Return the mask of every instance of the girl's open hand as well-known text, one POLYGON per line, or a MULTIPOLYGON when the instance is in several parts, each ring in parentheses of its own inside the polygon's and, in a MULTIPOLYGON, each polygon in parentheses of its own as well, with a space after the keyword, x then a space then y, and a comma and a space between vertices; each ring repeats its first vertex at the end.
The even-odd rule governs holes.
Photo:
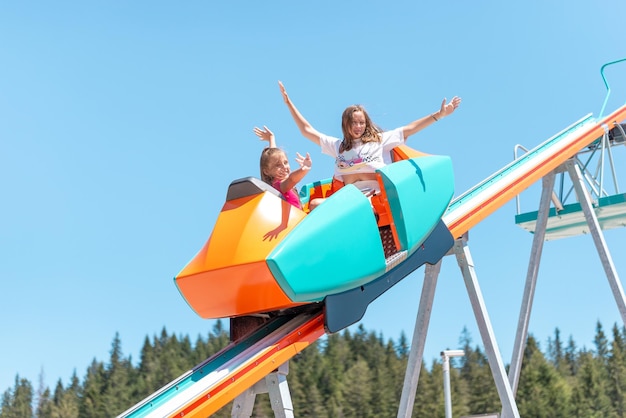
POLYGON ((254 127, 253 132, 263 141, 268 141, 269 143, 269 147, 271 148, 275 148, 275 137, 272 131, 268 128, 265 126, 263 126, 263 129, 257 128, 259 127, 254 127))
POLYGON ((441 117, 445 117, 451 115, 461 103, 461 98, 455 96, 450 102, 446 103, 446 99, 444 98, 442 102, 439 114, 441 117))
POLYGON ((312 165, 312 161, 310 156, 308 152, 307 152, 305 157, 304 157, 296 151, 296 161, 300 166, 301 168, 305 170, 309 170, 310 169, 312 165))

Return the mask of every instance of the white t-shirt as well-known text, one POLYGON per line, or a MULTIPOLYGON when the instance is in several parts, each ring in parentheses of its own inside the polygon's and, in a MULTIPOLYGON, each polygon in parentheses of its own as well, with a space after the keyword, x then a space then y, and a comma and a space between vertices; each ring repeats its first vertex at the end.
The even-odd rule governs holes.
POLYGON ((320 135, 320 143, 322 153, 335 157, 335 171, 334 175, 338 180, 343 180, 342 174, 363 173, 373 173, 378 169, 383 167, 391 162, 390 151, 394 148, 404 143, 403 128, 396 128, 394 130, 383 132, 381 142, 371 142, 363 143, 358 140, 355 141, 352 149, 339 153, 339 148, 342 141, 341 139, 324 135, 320 135))

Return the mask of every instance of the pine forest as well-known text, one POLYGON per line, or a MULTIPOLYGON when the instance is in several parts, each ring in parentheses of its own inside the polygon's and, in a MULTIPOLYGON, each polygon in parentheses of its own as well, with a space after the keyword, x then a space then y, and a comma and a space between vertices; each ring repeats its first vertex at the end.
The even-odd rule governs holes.
MULTIPOLYGON (((193 344, 189 337, 169 334, 164 328, 159 336, 146 337, 137 362, 123 353, 119 335, 113 337, 108 362, 93 360, 79 376, 75 371, 69 382, 58 381, 53 388, 15 376, 14 386, 4 390, 0 404, 0 418, 110 418, 119 414, 214 354, 229 343, 229 333, 219 320, 206 337, 200 335, 193 344)), ((295 417, 396 417, 410 347, 406 337, 402 334, 397 342, 360 327, 351 332, 347 330, 323 337, 290 361, 288 379, 295 417)), ((545 344, 545 350, 531 334, 527 342, 516 399, 520 415, 525 418, 570 417, 601 418, 626 417, 626 328, 614 325, 609 336, 598 322, 592 349, 579 348, 571 337, 564 343, 557 329, 545 344)), ((463 330, 459 338, 459 348, 465 350, 465 356, 451 359, 450 384, 453 417, 501 412, 501 405, 486 356, 479 346, 473 343, 468 332, 463 330)), ((445 418, 442 359, 435 359, 429 364, 422 364, 412 417, 445 418)), ((267 394, 257 395, 253 417, 274 417, 267 394)), ((214 416, 231 417, 231 403, 222 408, 214 416)))

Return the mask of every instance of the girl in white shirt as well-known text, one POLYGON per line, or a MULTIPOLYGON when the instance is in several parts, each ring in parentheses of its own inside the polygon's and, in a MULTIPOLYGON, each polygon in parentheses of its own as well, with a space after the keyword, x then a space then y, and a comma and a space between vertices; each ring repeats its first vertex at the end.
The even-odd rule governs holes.
MULTIPOLYGON (((461 103, 461 99, 456 96, 449 102, 444 98, 438 111, 430 114, 391 131, 384 131, 372 122, 366 110, 360 105, 347 106, 342 115, 342 123, 343 139, 328 136, 317 131, 301 114, 290 99, 283 84, 279 81, 278 83, 285 102, 302 135, 321 147, 322 153, 335 157, 335 168, 334 177, 346 184, 353 184, 366 193, 376 193, 380 191, 376 176, 376 170, 390 163, 389 151, 405 142, 408 137, 437 121, 452 114, 461 103)), ((310 203, 315 206, 322 202, 322 198, 310 203)))

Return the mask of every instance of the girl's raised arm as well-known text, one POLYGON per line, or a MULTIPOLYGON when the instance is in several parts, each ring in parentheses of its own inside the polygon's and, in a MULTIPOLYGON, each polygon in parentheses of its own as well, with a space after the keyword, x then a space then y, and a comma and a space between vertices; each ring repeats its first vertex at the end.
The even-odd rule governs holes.
POLYGON ((403 132, 405 140, 412 135, 424 128, 443 118, 452 114, 460 104, 461 100, 459 97, 455 96, 451 101, 447 103, 445 97, 443 100, 439 111, 423 117, 408 124, 403 127, 403 132))
POLYGON ((295 122, 302 135, 313 142, 318 145, 320 144, 320 133, 315 129, 311 125, 302 115, 291 101, 282 82, 278 82, 285 103, 286 103, 295 122))
POLYGON ((265 126, 263 126, 263 129, 257 128, 259 127, 254 127, 253 132, 263 141, 268 141, 269 145, 267 146, 270 148, 276 148, 276 144, 275 137, 272 131, 271 131, 265 126))

